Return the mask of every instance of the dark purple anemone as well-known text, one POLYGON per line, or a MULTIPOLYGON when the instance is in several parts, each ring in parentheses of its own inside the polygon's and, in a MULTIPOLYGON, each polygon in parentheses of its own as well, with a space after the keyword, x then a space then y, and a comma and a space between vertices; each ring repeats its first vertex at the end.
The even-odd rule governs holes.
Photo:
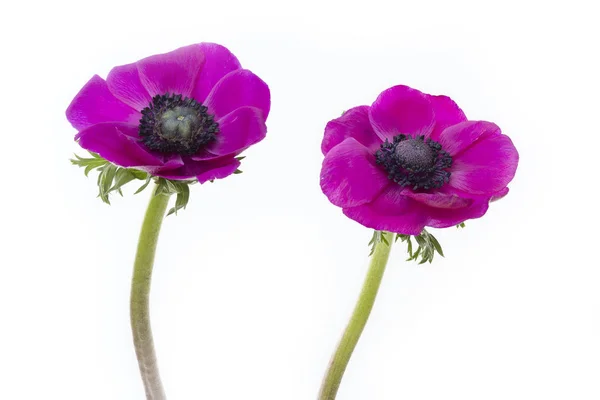
POLYGON ((236 57, 225 47, 210 43, 201 43, 180 48, 168 53, 151 56, 131 64, 115 67, 110 71, 106 80, 96 75, 76 95, 66 112, 68 120, 79 131, 75 138, 82 147, 101 156, 116 165, 143 170, 153 175, 175 180, 197 178, 200 183, 229 176, 241 165, 236 158, 245 149, 263 139, 266 133, 265 123, 270 107, 270 92, 265 82, 248 70, 242 68, 236 57))
POLYGON ((321 148, 325 156, 321 173, 321 188, 330 201, 343 209, 345 215, 370 228, 404 234, 417 235, 427 226, 438 228, 454 226, 468 219, 479 218, 486 213, 490 201, 508 194, 507 184, 513 179, 518 163, 518 153, 509 137, 502 134, 498 125, 484 121, 469 121, 461 109, 449 97, 428 95, 406 86, 395 86, 381 93, 372 106, 361 106, 350 109, 340 117, 328 122, 321 148))

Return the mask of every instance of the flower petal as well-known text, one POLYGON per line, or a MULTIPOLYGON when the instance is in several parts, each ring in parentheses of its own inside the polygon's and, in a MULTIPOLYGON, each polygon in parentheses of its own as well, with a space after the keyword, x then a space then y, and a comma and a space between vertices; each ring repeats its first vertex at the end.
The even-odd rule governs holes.
POLYGON ((347 138, 328 152, 324 159, 321 174, 321 187, 323 192, 333 204, 342 207, 354 207, 368 202, 374 199, 390 182, 385 172, 377 166, 373 153, 354 138, 347 138))
POLYGON ((196 176, 200 184, 201 184, 214 179, 221 179, 229 176, 235 172, 241 164, 239 160, 232 158, 228 163, 214 164, 209 164, 208 168, 204 171, 197 174, 196 176))
POLYGON ((490 202, 494 202, 499 200, 506 196, 508 193, 510 188, 506 187, 492 196, 490 200, 490 202))
POLYGON ((243 106, 237 109, 224 117, 218 121, 219 127, 219 132, 216 137, 216 141, 205 147, 209 152, 216 155, 224 155, 238 153, 250 146, 264 139, 266 132, 266 127, 262 111, 256 108, 243 106))
POLYGON ((224 159, 201 161, 195 161, 189 158, 185 158, 184 165, 177 169, 171 171, 159 172, 157 175, 167 179, 178 180, 190 179, 196 177, 201 184, 214 179, 222 179, 234 173, 240 165, 240 161, 232 157, 224 159))
POLYGON ((454 157, 458 155, 478 140, 484 135, 493 135, 500 134, 500 128, 496 125, 490 122, 484 121, 464 121, 449 127, 444 130, 437 141, 442 145, 442 149, 454 157))
POLYGON ((200 102, 204 102, 209 93, 218 81, 230 72, 242 68, 237 58, 225 47, 214 43, 202 43, 199 45, 205 57, 204 63, 198 74, 194 90, 192 94, 193 98, 200 102))
POLYGON ((164 164, 160 159, 151 154, 138 143, 134 138, 130 136, 132 131, 137 129, 137 127, 121 123, 98 123, 78 133, 75 138, 81 147, 89 151, 97 153, 107 160, 117 165, 124 167, 159 166, 164 164), (128 134, 123 131, 130 131, 128 134))
POLYGON ((121 122, 137 124, 142 115, 139 112, 125 104, 115 97, 109 90, 105 81, 97 75, 94 75, 82 88, 72 101, 66 111, 66 116, 69 121, 76 129, 80 131, 95 124, 105 122, 121 122))
POLYGON ((198 44, 183 47, 167 53, 150 56, 137 62, 137 66, 141 82, 151 96, 162 95, 168 93, 180 94, 185 97, 190 97, 195 86, 198 74, 204 62, 204 57, 201 49, 198 44))
POLYGON ((405 190, 397 185, 389 185, 375 200, 369 203, 353 207, 342 209, 345 215, 354 220, 369 228, 403 234, 410 235, 417 235, 421 233, 428 220, 428 216, 426 212, 426 207, 404 195, 405 190))
POLYGON ((519 156, 517 151, 509 137, 501 134, 493 134, 483 137, 454 158, 449 184, 453 187, 468 193, 489 195, 491 196, 504 189, 513 178, 517 168, 519 156))
POLYGON ((142 83, 138 72, 137 63, 114 67, 109 73, 106 80, 109 89, 113 95, 126 104, 139 111, 150 105, 152 98, 142 83))
POLYGON ((217 158, 221 157, 217 155, 212 153, 205 149, 201 149, 200 151, 189 157, 193 160, 197 161, 208 160, 217 158))
POLYGON ((479 218, 485 214, 489 207, 489 201, 484 199, 473 202, 470 206, 462 208, 453 209, 433 208, 428 208, 427 211, 429 218, 427 225, 435 228, 443 228, 455 226, 467 220, 479 218))
POLYGON ((435 115, 430 100, 426 95, 419 91, 406 86, 400 85, 386 90, 380 94, 371 107, 369 116, 376 133, 383 140, 387 139, 391 141, 393 137, 399 134, 414 135, 424 135, 428 137, 432 131, 435 123, 435 115))
POLYGON ((420 193, 414 192, 409 188, 404 189, 403 195, 427 206, 431 207, 449 209, 454 209, 467 207, 473 203, 472 198, 462 197, 457 193, 452 191, 448 186, 444 186, 441 190, 435 192, 429 193, 424 192, 420 193))
POLYGON ((249 70, 240 69, 231 72, 222 78, 214 87, 206 99, 205 104, 208 108, 210 113, 215 114, 216 119, 220 119, 240 107, 247 106, 258 108, 263 112, 265 121, 270 111, 270 93, 267 84, 249 70))
POLYGON ((437 96, 427 95, 432 105, 435 116, 435 126, 431 135, 432 140, 437 141, 442 131, 448 127, 463 121, 467 120, 465 114, 453 100, 447 96, 439 95, 437 96))
POLYGON ((381 139, 376 134, 371 125, 369 118, 369 106, 359 106, 346 111, 342 116, 328 122, 326 126, 323 140, 321 146, 323 154, 327 154, 332 148, 340 143, 348 137, 352 137, 365 146, 374 152, 378 149, 381 143, 381 139))

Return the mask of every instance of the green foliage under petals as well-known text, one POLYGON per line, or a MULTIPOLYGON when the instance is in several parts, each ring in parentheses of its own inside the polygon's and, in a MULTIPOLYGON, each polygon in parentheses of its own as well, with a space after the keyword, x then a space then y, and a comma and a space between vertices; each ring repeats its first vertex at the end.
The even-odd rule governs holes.
POLYGON ((464 222, 461 223, 455 226, 458 228, 465 228, 465 226, 466 226, 464 222))
POLYGON ((396 242, 399 238, 403 242, 407 242, 408 247, 407 250, 409 257, 406 261, 415 261, 420 258, 419 265, 427 262, 431 263, 436 252, 443 257, 444 255, 440 244, 436 238, 430 233, 424 229, 421 234, 415 236, 399 234, 396 235, 396 242), (413 251, 412 237, 416 241, 417 245, 416 251, 413 251))
POLYGON ((382 242, 389 246, 389 243, 384 234, 384 232, 375 230, 371 239, 369 243, 368 243, 371 247, 370 253, 369 256, 371 256, 374 252, 377 245, 378 244, 382 242))
MULTIPOLYGON (((437 239, 430 233, 424 229, 420 235, 411 235, 395 234, 395 241, 400 240, 407 243, 407 252, 409 256, 408 261, 415 261, 420 258, 419 265, 427 262, 432 263, 435 253, 439 253, 442 257, 444 256, 442 248, 437 239), (414 251, 413 238, 416 242, 417 247, 414 251)), ((384 232, 375 230, 369 244, 371 248, 369 256, 373 254, 377 245, 382 242, 389 246, 389 243, 384 234, 384 232)))
POLYGON ((110 204, 109 195, 114 192, 118 193, 122 196, 121 188, 126 184, 134 180, 143 180, 147 181, 135 192, 138 193, 147 187, 152 177, 145 172, 135 169, 119 167, 111 163, 95 153, 90 153, 91 157, 86 158, 75 155, 75 159, 70 160, 72 164, 84 168, 84 172, 87 177, 91 170, 96 170, 99 172, 97 182, 99 189, 98 197, 100 197, 104 203, 110 204))
POLYGON ((189 185, 195 183, 194 181, 174 181, 162 178, 158 178, 157 183, 157 188, 154 195, 165 194, 169 195, 176 194, 176 199, 175 206, 168 211, 167 216, 173 214, 177 214, 178 210, 185 209, 189 201, 190 194, 189 185))
POLYGON ((110 204, 109 195, 114 192, 118 193, 122 196, 121 188, 130 182, 136 180, 145 181, 133 194, 141 193, 152 181, 156 181, 157 186, 155 194, 176 194, 175 206, 168 211, 167 215, 176 214, 180 209, 185 209, 189 201, 190 194, 189 185, 197 182, 192 180, 176 181, 155 177, 143 171, 129 168, 119 167, 111 163, 95 153, 90 153, 91 157, 86 158, 75 155, 75 159, 71 159, 72 164, 80 167, 85 168, 84 172, 87 177, 91 170, 96 170, 99 172, 97 182, 99 189, 98 197, 100 197, 104 203, 110 204))

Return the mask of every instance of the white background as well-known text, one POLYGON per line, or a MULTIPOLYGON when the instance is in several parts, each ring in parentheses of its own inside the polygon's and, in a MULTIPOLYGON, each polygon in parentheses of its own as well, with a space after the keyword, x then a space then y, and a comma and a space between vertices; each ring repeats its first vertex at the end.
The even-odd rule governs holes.
POLYGON ((247 152, 242 174, 193 188, 189 208, 164 224, 155 267, 151 309, 160 367, 169 399, 314 399, 331 353, 349 316, 366 270, 370 231, 344 217, 319 189, 320 143, 325 123, 353 105, 370 104, 382 89, 405 83, 429 93, 451 95, 472 119, 496 121, 516 144, 522 158, 508 197, 492 205, 485 218, 467 223, 467 229, 435 231, 447 255, 424 267, 405 262, 405 247, 396 245, 373 314, 345 375, 337 400, 600 399, 600 264, 597 257, 599 117, 598 14, 591 1, 325 1, 102 1, 6 3, 1 10, 1 120, 0 399, 144 399, 129 331, 128 308, 129 282, 137 235, 149 192, 114 199, 111 207, 96 199, 95 176, 89 179, 67 161, 78 148, 63 113, 73 96, 95 72, 105 77, 110 67, 200 41, 223 43, 270 85, 273 99, 267 139, 247 152))

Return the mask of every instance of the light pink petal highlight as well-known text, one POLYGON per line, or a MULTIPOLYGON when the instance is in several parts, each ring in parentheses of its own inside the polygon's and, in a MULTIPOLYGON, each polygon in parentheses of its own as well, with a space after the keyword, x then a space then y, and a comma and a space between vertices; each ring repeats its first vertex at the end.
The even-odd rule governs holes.
POLYGON ((419 91, 406 86, 400 85, 386 90, 380 94, 373 104, 370 110, 370 120, 378 136, 383 140, 387 139, 392 142, 393 137, 397 135, 402 134, 413 136, 423 135, 428 137, 432 131, 435 124, 435 115, 430 100, 426 95, 419 91))
POLYGON ((486 195, 491 196, 504 189, 513 178, 517 168, 519 156, 517 151, 509 137, 501 134, 484 137, 462 152, 459 156, 454 159, 449 183, 451 186, 468 193, 486 195))
POLYGON ((375 153, 378 150, 382 142, 373 129, 369 119, 369 106, 359 106, 348 110, 340 117, 330 121, 326 126, 323 140, 321 146, 323 154, 325 154, 348 137, 352 137, 375 153))
POLYGON ((404 195, 404 191, 399 185, 390 185, 372 202, 354 207, 344 208, 343 211, 345 215, 354 220, 369 228, 403 234, 410 235, 416 235, 420 234, 428 221, 428 217, 426 211, 426 207, 412 199, 404 195))
POLYGON ((168 93, 173 94, 180 94, 185 97, 191 97, 195 86, 198 74, 204 63, 204 56, 200 47, 198 44, 192 45, 180 48, 168 53, 150 56, 137 62, 137 66, 141 83, 146 89, 150 96, 161 95, 168 93))
POLYGON ((442 149, 447 152, 453 157, 457 156, 463 151, 480 139, 484 135, 496 135, 501 133, 500 128, 493 123, 485 121, 466 121, 454 125, 445 129, 441 134, 438 141, 442 146, 442 149))
POLYGON ((467 120, 465 114, 453 100, 447 96, 439 95, 437 96, 427 95, 431 103, 435 116, 435 125, 431 135, 432 140, 437 141, 442 131, 446 128, 453 125, 467 120))
POLYGON ((152 98, 142 83, 138 72, 137 63, 114 67, 109 73, 106 80, 109 89, 113 95, 129 106, 139 111, 150 105, 152 98))
POLYGON ((76 129, 80 131, 89 127, 95 124, 106 122, 122 122, 137 125, 141 116, 139 112, 124 103, 115 97, 109 90, 105 81, 97 75, 94 75, 84 86, 74 98, 66 111, 66 116, 69 121, 76 129))
POLYGON ((216 140, 207 146, 206 150, 210 153, 217 155, 217 156, 238 153, 265 138, 266 132, 266 127, 262 111, 253 107, 241 107, 230 113, 218 121, 219 127, 219 132, 216 137, 216 140))
POLYGON ((241 68, 240 62, 228 49, 220 45, 212 43, 202 43, 199 45, 204 57, 204 63, 198 74, 194 90, 192 94, 193 98, 200 102, 204 102, 206 98, 212 89, 217 83, 221 79, 230 72, 241 68))
POLYGON ((342 207, 351 207, 363 204, 372 200, 390 183, 385 172, 376 165, 372 152, 353 138, 347 138, 328 152, 324 160, 321 172, 321 187, 323 192, 333 204, 342 207))
POLYGON ((214 114, 217 120, 224 117, 231 112, 243 106, 248 106, 257 108, 263 112, 263 120, 267 118, 270 108, 270 94, 268 86, 257 76, 248 70, 239 69, 229 73, 216 84, 206 99, 205 104, 208 108, 210 113, 214 114))

